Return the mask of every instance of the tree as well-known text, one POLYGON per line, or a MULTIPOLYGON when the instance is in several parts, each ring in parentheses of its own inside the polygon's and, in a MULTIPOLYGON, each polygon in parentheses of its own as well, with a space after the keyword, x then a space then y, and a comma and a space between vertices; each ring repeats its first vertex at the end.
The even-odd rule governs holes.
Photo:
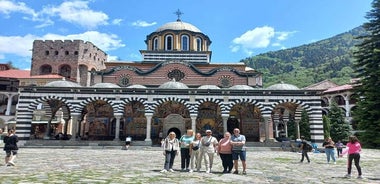
POLYGON ((310 140, 311 136, 310 135, 310 130, 308 114, 307 114, 306 110, 303 110, 301 114, 301 119, 299 124, 300 130, 300 134, 306 138, 306 139, 310 140))
POLYGON ((354 88, 355 92, 359 95, 357 106, 353 112, 353 117, 356 122, 358 122, 358 126, 361 131, 359 138, 364 147, 373 148, 380 148, 380 96, 378 92, 378 86, 380 86, 380 68, 379 64, 380 58, 380 4, 379 0, 375 0, 371 3, 373 9, 368 12, 366 18, 370 21, 362 25, 370 33, 357 38, 363 41, 357 45, 358 49, 354 52, 355 60, 354 65, 356 77, 360 79, 356 84, 354 88))
POLYGON ((338 107, 337 103, 333 102, 330 106, 328 115, 327 116, 330 122, 330 133, 329 131, 330 136, 334 141, 343 140, 347 140, 349 135, 350 135, 350 129, 349 124, 345 121, 343 111, 342 109, 338 107))
POLYGON ((324 131, 323 129, 324 133, 324 138, 330 137, 330 132, 331 128, 330 119, 325 115, 323 115, 323 123, 324 131))

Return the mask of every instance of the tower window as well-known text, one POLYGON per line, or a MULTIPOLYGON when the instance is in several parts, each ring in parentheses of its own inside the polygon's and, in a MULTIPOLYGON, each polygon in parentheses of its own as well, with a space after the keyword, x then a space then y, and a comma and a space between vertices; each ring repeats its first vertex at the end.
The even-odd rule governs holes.
POLYGON ((55 51, 55 55, 58 55, 60 53, 57 51, 55 51))
POLYGON ((190 50, 189 49, 189 36, 185 35, 182 35, 181 38, 181 50, 186 51, 190 50))
POLYGON ((74 55, 78 55, 78 51, 76 51, 75 50, 74 55))
POLYGON ((65 51, 65 55, 69 55, 69 51, 65 51))
POLYGON ((167 35, 165 38, 165 50, 173 50, 173 39, 172 35, 167 35))
POLYGON ((196 40, 197 46, 197 51, 202 51, 202 39, 201 38, 197 38, 196 40))
POLYGON ((50 54, 49 51, 45 51, 45 55, 48 56, 50 54))

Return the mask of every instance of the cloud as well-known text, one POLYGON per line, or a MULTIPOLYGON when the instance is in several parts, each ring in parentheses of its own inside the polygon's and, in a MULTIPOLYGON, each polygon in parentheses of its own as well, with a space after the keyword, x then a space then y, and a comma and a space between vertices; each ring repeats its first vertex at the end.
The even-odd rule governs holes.
POLYGON ((32 49, 34 40, 82 40, 89 41, 104 51, 114 50, 126 46, 122 42, 118 37, 118 36, 114 34, 110 34, 102 33, 95 31, 89 31, 79 34, 61 35, 55 34, 51 34, 51 33, 41 36, 30 35, 30 34, 23 36, 0 36, 0 55, 10 54, 14 54, 18 56, 29 57, 32 55, 31 49, 32 49))
POLYGON ((15 12, 20 12, 26 14, 32 15, 35 16, 36 14, 34 10, 26 6, 26 4, 22 2, 14 3, 16 2, 5 0, 1 0, 0 3, 0 13, 4 14, 8 16, 12 13, 15 12))
POLYGON ((89 1, 83 1, 78 0, 74 1, 66 1, 64 2, 60 5, 56 7, 46 7, 43 9, 41 13, 46 14, 52 16, 59 16, 62 20, 75 24, 79 25, 86 28, 91 29, 95 28, 101 25, 108 25, 108 19, 109 19, 108 15, 102 12, 98 11, 91 10, 88 5, 89 1))
POLYGON ((274 28, 269 26, 264 26, 262 27, 257 27, 253 29, 246 32, 240 36, 236 38, 234 38, 230 47, 231 52, 236 52, 241 51, 245 53, 249 56, 250 56, 254 53, 254 49, 257 49, 266 48, 270 46, 275 47, 285 48, 285 47, 281 42, 285 41, 286 40, 297 32, 298 31, 286 31, 276 32, 274 28), (274 40, 276 42, 272 43, 270 43, 274 40))
POLYGON ((134 22, 133 21, 132 25, 138 27, 147 27, 152 26, 158 23, 156 22, 149 23, 145 21, 138 20, 134 22))
POLYGON ((121 19, 114 19, 112 22, 113 25, 120 25, 123 20, 121 19))

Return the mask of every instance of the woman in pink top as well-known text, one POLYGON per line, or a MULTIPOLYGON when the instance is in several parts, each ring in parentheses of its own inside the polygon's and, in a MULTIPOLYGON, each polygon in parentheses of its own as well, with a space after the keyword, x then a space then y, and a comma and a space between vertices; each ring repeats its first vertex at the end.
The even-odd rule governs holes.
POLYGON ((232 145, 230 141, 231 134, 228 132, 227 132, 224 134, 224 138, 219 141, 217 151, 222 161, 223 169, 224 167, 223 173, 230 173, 233 167, 232 152, 232 145))
POLYGON ((349 141, 346 146, 347 147, 343 152, 341 156, 347 153, 348 151, 348 164, 347 173, 345 177, 349 178, 350 176, 351 178, 352 163, 353 159, 354 161, 356 169, 357 167, 358 175, 358 179, 362 179, 362 173, 360 165, 359 166, 360 159, 361 145, 357 137, 355 136, 350 136, 349 139, 349 141))

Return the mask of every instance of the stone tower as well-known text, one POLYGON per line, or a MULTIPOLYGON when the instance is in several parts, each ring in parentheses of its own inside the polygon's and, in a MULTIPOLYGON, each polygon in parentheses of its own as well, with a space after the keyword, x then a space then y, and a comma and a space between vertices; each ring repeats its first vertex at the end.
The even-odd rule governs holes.
POLYGON ((107 54, 90 42, 85 42, 81 40, 44 40, 35 40, 33 43, 33 48, 31 70, 31 76, 37 75, 54 74, 58 74, 63 76, 67 79, 78 83, 83 86, 89 86, 94 84, 94 80, 92 75, 92 71, 99 71, 105 69, 105 63, 107 60, 107 54))

